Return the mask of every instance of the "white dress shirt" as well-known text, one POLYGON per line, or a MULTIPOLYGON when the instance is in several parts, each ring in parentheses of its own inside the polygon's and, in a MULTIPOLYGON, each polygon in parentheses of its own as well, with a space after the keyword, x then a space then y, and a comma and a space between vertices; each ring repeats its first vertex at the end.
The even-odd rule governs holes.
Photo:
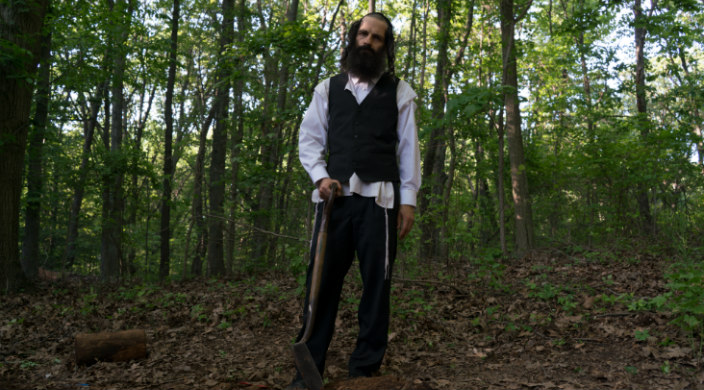
MULTIPOLYGON (((415 105, 414 98, 417 96, 408 83, 400 80, 397 87, 398 120, 397 127, 398 143, 396 153, 399 168, 400 182, 400 204, 416 206, 416 197, 421 184, 420 157, 415 118, 415 105)), ((302 121, 299 136, 299 159, 314 183, 329 176, 325 159, 327 147, 328 114, 329 78, 316 86, 311 103, 302 121)), ((349 196, 353 193, 367 197, 374 197, 378 205, 385 208, 393 208, 394 200, 393 182, 364 182, 354 173, 348 183, 342 183, 343 195, 349 196)), ((380 78, 365 82, 350 74, 345 89, 351 91, 358 104, 362 103, 380 78)), ((313 191, 312 200, 318 203, 321 199, 317 189, 313 191)))

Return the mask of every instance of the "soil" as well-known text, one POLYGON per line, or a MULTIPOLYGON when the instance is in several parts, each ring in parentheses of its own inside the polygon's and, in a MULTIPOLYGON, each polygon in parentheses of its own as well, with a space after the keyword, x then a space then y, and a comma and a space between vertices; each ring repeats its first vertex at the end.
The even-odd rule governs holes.
MULTIPOLYGON (((354 346, 357 328, 355 310, 360 292, 358 275, 351 273, 346 282, 337 323, 336 334, 328 353, 325 389, 495 389, 704 389, 701 338, 672 323, 677 314, 652 309, 647 300, 669 291, 663 276, 669 263, 665 259, 647 255, 603 253, 571 253, 543 249, 522 259, 472 262, 444 273, 403 274, 399 268, 392 289, 392 320, 387 355, 378 377, 347 380, 346 360, 354 346)), ((1 297, 0 318, 0 389, 284 389, 293 377, 294 369, 290 347, 300 326, 301 296, 293 276, 268 276, 231 280, 194 280, 163 285, 139 284, 99 288, 94 282, 78 278, 42 284, 33 292, 1 297), (87 366, 75 364, 74 344, 77 333, 146 329, 148 357, 126 362, 100 362, 87 366)))

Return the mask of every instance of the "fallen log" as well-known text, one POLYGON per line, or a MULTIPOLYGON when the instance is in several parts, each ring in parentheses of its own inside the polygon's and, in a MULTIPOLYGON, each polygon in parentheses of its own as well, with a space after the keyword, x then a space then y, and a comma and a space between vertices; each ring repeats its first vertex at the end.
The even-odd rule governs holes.
POLYGON ((75 338, 75 351, 76 363, 79 365, 90 365, 98 361, 111 362, 135 360, 145 358, 147 353, 146 346, 146 332, 142 329, 135 329, 116 332, 84 333, 77 334, 75 338))

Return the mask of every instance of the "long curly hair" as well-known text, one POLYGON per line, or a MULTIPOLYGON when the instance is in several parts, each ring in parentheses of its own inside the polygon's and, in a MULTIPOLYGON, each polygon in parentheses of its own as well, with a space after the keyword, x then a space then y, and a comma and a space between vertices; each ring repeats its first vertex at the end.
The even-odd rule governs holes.
POLYGON ((365 17, 371 17, 383 21, 387 24, 387 28, 385 38, 385 47, 387 59, 387 73, 393 76, 395 75, 395 42, 392 23, 385 15, 379 12, 370 12, 360 19, 352 23, 347 34, 347 41, 342 53, 340 60, 340 66, 343 71, 347 71, 346 65, 349 52, 355 47, 357 34, 362 22, 365 17))

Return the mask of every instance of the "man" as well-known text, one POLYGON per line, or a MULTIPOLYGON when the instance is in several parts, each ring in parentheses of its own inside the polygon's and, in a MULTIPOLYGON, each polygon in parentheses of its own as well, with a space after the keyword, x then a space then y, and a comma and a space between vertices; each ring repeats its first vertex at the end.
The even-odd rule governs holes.
MULTIPOLYGON (((391 22, 382 13, 370 13, 351 25, 340 61, 343 72, 318 85, 301 125, 299 144, 300 161, 316 186, 312 199, 318 203, 313 248, 315 248, 324 199, 329 197, 332 183, 337 183, 338 191, 329 222, 325 261, 313 333, 307 345, 322 377, 327 349, 332 339, 343 280, 357 254, 364 289, 358 309, 359 331, 356 347, 349 360, 349 377, 369 377, 379 370, 387 345, 391 272, 396 253, 396 240, 406 236, 413 225, 417 191, 420 185, 420 161, 414 112, 416 95, 409 85, 394 76, 394 36, 391 22)), ((298 372, 289 388, 306 388, 298 372)), ((312 252, 307 281, 309 291, 314 256, 312 252)), ((307 318, 308 295, 304 307, 304 318, 307 318)))

